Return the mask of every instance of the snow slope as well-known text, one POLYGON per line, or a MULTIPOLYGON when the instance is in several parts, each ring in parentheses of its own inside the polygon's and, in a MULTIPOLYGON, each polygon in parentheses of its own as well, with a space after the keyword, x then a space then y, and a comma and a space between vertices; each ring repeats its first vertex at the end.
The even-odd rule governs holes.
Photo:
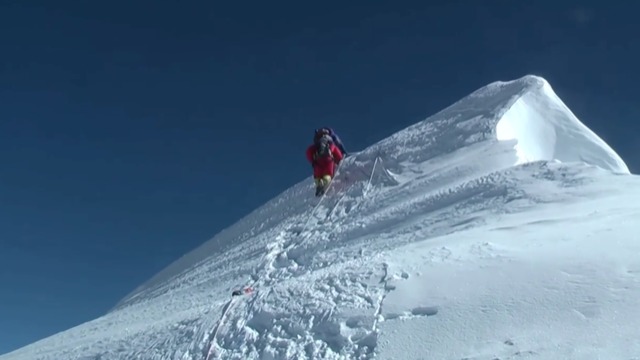
POLYGON ((640 359, 640 346, 636 330, 640 323, 640 245, 636 223, 640 210, 640 183, 612 149, 576 119, 543 78, 528 76, 514 81, 491 83, 429 118, 371 146, 344 162, 329 196, 317 202, 309 179, 297 184, 182 258, 131 293, 106 315, 3 356, 0 360, 221 359, 605 359, 640 359), (230 298, 231 290, 250 285, 256 290, 248 296, 230 298))

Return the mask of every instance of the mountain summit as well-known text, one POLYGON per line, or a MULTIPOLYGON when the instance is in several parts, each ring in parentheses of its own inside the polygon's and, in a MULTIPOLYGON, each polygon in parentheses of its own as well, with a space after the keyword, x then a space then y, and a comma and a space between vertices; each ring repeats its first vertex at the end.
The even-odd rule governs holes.
POLYGON ((640 246, 635 225, 640 208, 639 180, 631 174, 622 159, 603 141, 576 118, 541 77, 527 76, 515 81, 491 83, 436 114, 381 141, 345 160, 327 196, 315 199, 310 179, 300 182, 178 260, 131 293, 104 316, 0 357, 4 360, 82 360, 337 359, 629 359, 640 355, 636 324, 640 323, 640 246), (233 290, 251 289, 232 297, 233 290))

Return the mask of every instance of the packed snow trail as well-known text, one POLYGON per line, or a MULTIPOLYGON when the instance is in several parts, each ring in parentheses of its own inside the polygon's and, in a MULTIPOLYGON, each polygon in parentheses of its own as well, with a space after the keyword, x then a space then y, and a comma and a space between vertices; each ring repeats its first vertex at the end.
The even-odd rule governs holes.
MULTIPOLYGON (((333 181, 329 183, 323 195, 319 197, 318 203, 314 207, 305 223, 300 231, 293 236, 301 239, 297 243, 293 242, 287 245, 280 241, 270 244, 269 248, 264 260, 267 264, 263 270, 266 274, 262 276, 258 275, 254 278, 253 282, 245 287, 252 290, 252 292, 265 290, 265 281, 271 280, 271 270, 275 261, 288 251, 295 246, 299 246, 310 237, 304 235, 310 222, 317 210, 329 193, 333 185, 339 178, 340 165, 338 166, 333 181)), ((217 344, 217 335, 220 328, 226 319, 227 313, 237 301, 242 301, 243 297, 232 297, 224 309, 219 321, 216 325, 213 336, 212 336, 205 360, 213 359, 217 344)), ((342 194, 336 193, 338 200, 330 207, 325 219, 329 219, 346 195, 346 193, 342 194)), ((369 180, 365 186, 365 190, 370 186, 378 159, 376 159, 369 180)), ((245 323, 247 319, 243 319, 245 323)))
POLYGON ((183 360, 224 359, 464 359, 631 359, 638 356, 637 331, 640 284, 640 241, 634 219, 640 216, 640 184, 615 152, 580 122, 557 97, 544 79, 530 76, 510 82, 496 82, 478 90, 444 110, 377 143, 341 163, 341 180, 333 182, 334 196, 317 201, 310 179, 305 179, 176 262, 133 291, 107 315, 5 355, 0 360, 183 360), (232 290, 257 281, 255 293, 229 301, 232 290))

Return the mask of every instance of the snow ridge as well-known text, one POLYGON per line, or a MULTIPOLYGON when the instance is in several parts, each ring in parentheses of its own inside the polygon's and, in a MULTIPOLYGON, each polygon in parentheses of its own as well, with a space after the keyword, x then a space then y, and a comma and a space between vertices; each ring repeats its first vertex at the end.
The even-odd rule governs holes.
MULTIPOLYGON (((486 168, 463 170, 459 168, 455 169, 461 175, 478 176, 526 162, 545 160, 565 162, 583 162, 619 173, 629 174, 629 170, 621 158, 605 143, 578 120, 554 93, 547 81, 542 78, 529 75, 517 80, 508 82, 495 82, 478 90, 435 115, 379 142, 345 162, 348 172, 353 173, 350 181, 361 180, 371 172, 374 160, 380 156, 385 159, 385 168, 391 173, 402 173, 416 169, 406 169, 405 162, 420 167, 429 167, 431 159, 440 162, 446 162, 457 156, 459 151, 471 151, 488 142, 492 143, 498 140, 516 148, 516 153, 507 151, 500 154, 492 154, 496 160, 486 168)), ((159 283, 166 284, 170 278, 177 276, 222 248, 245 242, 308 209, 312 200, 307 197, 310 184, 305 180, 255 211, 161 272, 118 304, 117 308, 133 300, 136 296, 159 283)), ((468 160, 464 165, 471 166, 468 160)))
MULTIPOLYGON (((427 353, 434 358, 509 359, 523 343, 512 338, 517 332, 508 322, 531 332, 545 319, 561 327, 553 318, 570 318, 564 311, 580 310, 583 315, 593 313, 593 307, 561 308, 563 298, 554 298, 548 314, 537 314, 534 322, 524 310, 531 311, 525 300, 529 297, 544 302, 553 272, 538 278, 519 249, 540 240, 526 236, 528 227, 566 221, 566 216, 549 218, 549 209, 570 207, 574 216, 592 216, 594 207, 584 206, 604 197, 620 200, 623 187, 638 184, 620 157, 568 110, 544 79, 530 75, 514 81, 494 83, 480 89, 438 113, 383 140, 345 160, 331 189, 321 201, 313 197, 310 180, 302 181, 180 259, 123 299, 111 312, 102 317, 3 356, 1 360, 34 360, 71 359, 96 360, 146 359, 169 360, 240 359, 422 359, 427 353), (523 279, 514 263, 523 263, 537 296, 525 292, 526 288, 502 281, 523 279), (254 293, 229 300, 231 291, 247 285, 256 287, 254 293), (473 309, 484 309, 483 322, 471 322, 473 309), (522 244, 509 232, 522 228, 522 244), (507 312, 495 312, 492 308, 509 307, 507 312), (494 293, 473 285, 476 280, 494 293), (462 308, 468 317, 454 315, 462 308), (510 275, 501 274, 501 268, 509 269, 510 275)), ((629 296, 620 312, 634 320, 640 296, 629 296)), ((526 345, 520 353, 550 358, 548 349, 526 345)), ((629 295, 640 295, 632 277, 615 279, 632 289, 629 295)), ((577 264, 559 262, 548 269, 573 272, 577 264)), ((594 287, 584 286, 573 293, 605 300, 602 294, 588 293, 594 287)), ((614 339, 610 341, 633 351, 639 346, 614 339)), ((552 248, 540 245, 536 251, 549 259, 552 248)), ((556 348, 566 350, 575 345, 575 339, 567 337, 569 344, 558 344, 556 348)), ((631 340, 634 326, 619 326, 618 334, 627 331, 631 340)), ((633 246, 620 242, 628 254, 634 254, 633 246)), ((631 211, 618 206, 612 215, 631 211)), ((548 230, 545 238, 556 239, 554 231, 548 230)), ((575 256, 588 256, 573 248, 575 256)), ((623 267, 633 268, 628 258, 623 267)), ((614 206, 598 203, 600 209, 614 206)))

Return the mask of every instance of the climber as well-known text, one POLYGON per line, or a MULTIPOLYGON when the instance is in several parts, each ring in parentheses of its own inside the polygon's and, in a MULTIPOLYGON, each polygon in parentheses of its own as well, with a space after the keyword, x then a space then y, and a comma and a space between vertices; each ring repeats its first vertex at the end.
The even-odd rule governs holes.
POLYGON ((316 191, 315 196, 322 196, 333 179, 335 171, 335 165, 339 165, 344 158, 343 154, 339 148, 335 145, 328 129, 317 129, 314 138, 314 143, 308 147, 306 153, 308 161, 312 164, 314 175, 314 180, 316 187, 316 191))
POLYGON ((344 146, 341 140, 332 128, 327 127, 323 127, 323 128, 316 129, 315 132, 316 136, 322 136, 327 131, 332 140, 342 153, 345 158, 349 155, 348 154, 344 147, 344 146))

